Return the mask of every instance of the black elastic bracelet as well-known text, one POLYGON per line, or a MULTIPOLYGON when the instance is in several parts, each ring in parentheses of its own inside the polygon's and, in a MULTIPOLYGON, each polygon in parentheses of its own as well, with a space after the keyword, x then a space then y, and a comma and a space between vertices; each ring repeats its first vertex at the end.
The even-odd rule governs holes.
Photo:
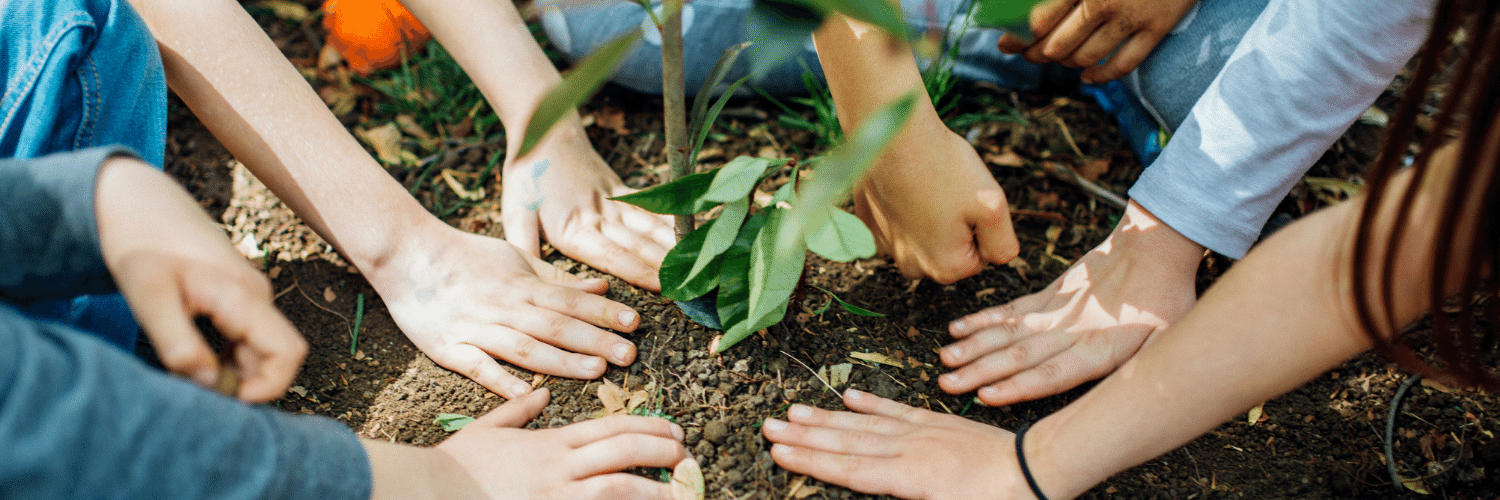
POLYGON ((1023 449, 1023 437, 1030 426, 1023 426, 1016 430, 1016 454, 1019 466, 1031 490, 1038 500, 1048 500, 1041 490, 1028 468, 1023 449))

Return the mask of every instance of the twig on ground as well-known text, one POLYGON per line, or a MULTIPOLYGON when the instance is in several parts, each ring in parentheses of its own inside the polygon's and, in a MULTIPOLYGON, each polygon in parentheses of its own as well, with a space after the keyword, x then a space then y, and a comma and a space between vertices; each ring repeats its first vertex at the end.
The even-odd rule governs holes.
POLYGON ((1070 167, 1054 162, 1043 162, 1044 167, 1049 174, 1062 181, 1071 183, 1083 190, 1087 194, 1116 208, 1122 210, 1126 209, 1127 203, 1125 199, 1095 183, 1081 177, 1070 167))
POLYGON ((840 394, 833 386, 809 366, 782 349, 780 352, 810 371, 820 382, 834 394, 837 396, 840 394))

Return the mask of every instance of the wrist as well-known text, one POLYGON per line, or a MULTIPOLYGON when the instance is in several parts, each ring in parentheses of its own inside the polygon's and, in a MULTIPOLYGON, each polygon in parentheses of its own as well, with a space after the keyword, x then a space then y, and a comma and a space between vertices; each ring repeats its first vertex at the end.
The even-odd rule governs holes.
POLYGON ((1067 408, 1039 421, 1027 431, 1022 442, 1027 468, 1038 489, 1050 500, 1059 500, 1075 498, 1109 476, 1109 472, 1101 472, 1096 468, 1089 468, 1081 459, 1089 456, 1087 450, 1067 449, 1061 443, 1059 432, 1067 428, 1066 424, 1058 425, 1060 420, 1065 420, 1067 408))
POLYGON ((365 439, 360 441, 364 447, 371 466, 371 500, 398 499, 426 500, 437 499, 480 499, 485 498, 478 485, 451 456, 435 448, 421 448, 365 439))
POLYGON ((1147 209, 1132 199, 1128 204, 1123 216, 1109 237, 1110 252, 1121 251, 1128 255, 1140 255, 1153 265, 1161 266, 1175 275, 1196 274, 1198 266, 1205 255, 1206 247, 1186 237, 1159 219, 1147 209))

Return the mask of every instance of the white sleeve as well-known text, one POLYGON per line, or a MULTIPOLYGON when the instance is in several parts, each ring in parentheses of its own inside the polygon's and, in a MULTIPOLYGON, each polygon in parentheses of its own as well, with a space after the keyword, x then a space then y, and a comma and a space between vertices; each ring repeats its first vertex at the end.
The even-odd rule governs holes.
POLYGON ((1129 191, 1132 198, 1183 235, 1223 255, 1239 259, 1256 240, 1269 215, 1311 165, 1371 105, 1424 41, 1433 7, 1432 0, 1393 1, 1347 0, 1271 0, 1156 160, 1129 191))

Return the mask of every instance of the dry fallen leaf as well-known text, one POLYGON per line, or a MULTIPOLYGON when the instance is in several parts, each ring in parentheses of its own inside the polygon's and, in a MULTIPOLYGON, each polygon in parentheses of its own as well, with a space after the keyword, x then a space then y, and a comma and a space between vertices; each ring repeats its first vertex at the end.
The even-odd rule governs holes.
POLYGON ((989 288, 983 289, 975 293, 975 299, 980 299, 993 294, 997 292, 996 288, 989 288))
POLYGON ((604 406, 606 416, 619 415, 626 414, 626 395, 623 389, 607 379, 598 388, 598 396, 604 406))
POLYGON ((838 388, 847 385, 852 369, 852 364, 848 363, 842 363, 837 365, 821 367, 816 374, 834 388, 838 388))
POLYGON ((789 486, 787 495, 784 500, 801 500, 818 493, 822 491, 821 487, 805 485, 808 476, 800 476, 789 486))
POLYGON ((331 287, 325 287, 325 289, 323 292, 323 297, 326 301, 331 303, 337 298, 337 294, 332 291, 331 287))
POLYGON ((456 170, 448 169, 444 169, 441 175, 441 177, 447 184, 450 189, 460 198, 467 201, 479 201, 483 199, 485 194, 483 187, 478 187, 471 191, 464 187, 455 177, 456 170))
POLYGON ((1100 176, 1108 172, 1112 161, 1108 158, 1102 158, 1091 161, 1075 168, 1081 178, 1096 182, 1100 176))
POLYGON ((1025 159, 1017 154, 1007 146, 1000 155, 996 155, 990 154, 985 156, 985 161, 999 166, 1012 167, 1023 167, 1025 164, 1025 159))
POLYGON ((596 113, 596 125, 605 128, 609 129, 620 135, 627 135, 631 133, 630 129, 626 126, 625 113, 622 109, 611 106, 605 106, 596 113))
POLYGON ((689 456, 678 463, 674 468, 672 479, 673 500, 703 500, 705 496, 705 482, 699 465, 693 457, 689 456))
POLYGON ((625 412, 628 414, 633 413, 636 409, 649 400, 649 394, 645 391, 636 391, 631 394, 629 400, 626 404, 625 412))
POLYGON ((906 365, 885 355, 876 353, 852 352, 848 355, 852 358, 873 363, 882 364, 899 368, 905 368, 906 365))
POLYGON ((906 332, 906 337, 913 339, 920 335, 920 331, 913 326, 908 328, 906 332))
POLYGON ((300 23, 311 17, 311 13, 305 6, 290 0, 264 0, 254 5, 270 9, 277 18, 296 23, 300 23))
POLYGON ((1263 417, 1267 418, 1263 412, 1263 404, 1260 404, 1248 411, 1247 420, 1250 425, 1254 425, 1261 421, 1263 417))
POLYGON ((375 150, 380 161, 387 164, 399 164, 401 156, 401 132, 395 123, 387 123, 381 126, 360 130, 356 129, 356 135, 375 150))

